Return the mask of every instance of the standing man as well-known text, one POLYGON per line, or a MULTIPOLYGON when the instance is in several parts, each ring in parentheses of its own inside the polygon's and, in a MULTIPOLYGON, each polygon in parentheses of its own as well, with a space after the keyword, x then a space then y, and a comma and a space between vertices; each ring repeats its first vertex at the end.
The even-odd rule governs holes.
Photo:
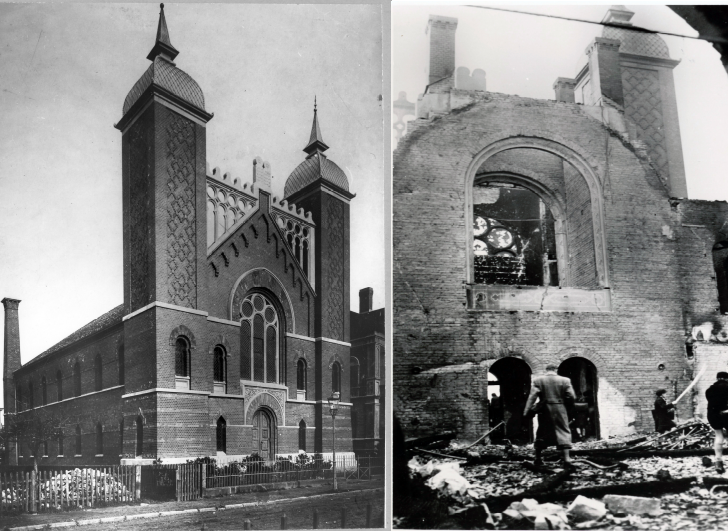
POLYGON ((659 433, 664 433, 677 426, 674 420, 675 410, 675 406, 673 402, 668 403, 665 398, 666 393, 666 389, 662 388, 656 391, 656 399, 654 405, 654 415, 656 426, 656 431, 659 433))
POLYGON ((567 470, 573 469, 570 458, 569 451, 572 446, 572 438, 568 418, 567 408, 573 405, 575 398, 575 393, 569 378, 556 375, 557 367, 550 363, 545 369, 545 375, 534 378, 529 396, 524 411, 525 416, 538 414, 538 428, 534 445, 536 466, 542 464, 541 453, 544 448, 555 445, 563 454, 564 465, 567 470))
POLYGON ((708 388, 705 394, 708 402, 707 411, 708 422, 715 432, 714 448, 715 456, 715 468, 717 473, 722 473, 725 471, 722 459, 723 455, 724 429, 728 428, 728 415, 723 414, 728 408, 728 372, 717 372, 717 381, 708 388))

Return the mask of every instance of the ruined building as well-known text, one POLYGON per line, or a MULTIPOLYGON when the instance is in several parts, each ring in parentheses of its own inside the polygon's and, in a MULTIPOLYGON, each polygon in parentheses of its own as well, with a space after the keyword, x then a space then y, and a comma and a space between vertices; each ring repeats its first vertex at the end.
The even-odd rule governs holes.
POLYGON ((394 154, 394 409, 409 437, 452 428, 468 438, 482 434, 489 425, 488 399, 497 384, 508 439, 521 442, 532 440, 531 424, 521 416, 532 375, 554 362, 589 404, 592 420, 588 435, 603 437, 654 428, 651 412, 656 388, 664 387, 673 401, 703 366, 706 375, 678 406, 679 418, 705 414, 704 389, 714 380, 716 371, 728 369, 728 350, 725 313, 728 309, 728 204, 688 199, 673 75, 680 62, 670 58, 667 46, 660 36, 630 30, 632 11, 614 5, 605 16, 603 33, 586 47, 587 63, 574 79, 558 77, 553 101, 487 92, 484 71, 456 68, 455 37, 457 19, 432 15, 429 20, 430 58, 429 83, 394 154))
MULTIPOLYGON (((178 462, 197 457, 216 456, 227 460, 256 452, 266 458, 303 451, 327 453, 332 451, 332 419, 326 399, 340 391, 341 403, 336 421, 337 455, 352 454, 350 359, 349 203, 353 198, 345 173, 328 158, 315 107, 310 137, 304 148, 305 158, 286 180, 284 200, 271 196, 271 166, 259 158, 252 162, 252 182, 243 182, 206 168, 206 125, 211 118, 200 86, 173 63, 178 53, 171 41, 162 10, 155 44, 147 58, 152 62, 124 100, 122 116, 116 126, 122 137, 124 302, 21 366, 18 327, 18 300, 5 298, 4 392, 6 415, 23 415, 40 408, 68 421, 60 439, 47 441, 42 450, 47 464, 98 464, 178 462)), ((9 462, 30 463, 29 449, 22 441, 10 449, 9 462)))

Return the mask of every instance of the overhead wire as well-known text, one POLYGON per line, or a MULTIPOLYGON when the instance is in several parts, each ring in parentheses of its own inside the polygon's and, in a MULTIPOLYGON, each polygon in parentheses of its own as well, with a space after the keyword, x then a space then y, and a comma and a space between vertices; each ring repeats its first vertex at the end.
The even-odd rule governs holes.
POLYGON ((463 6, 466 7, 484 9, 533 16, 557 19, 561 20, 584 23, 623 29, 650 34, 654 34, 706 41, 713 43, 717 43, 728 44, 728 40, 721 37, 697 36, 693 36, 663 31, 653 30, 632 25, 628 25, 605 22, 600 22, 557 15, 529 12, 491 6, 469 5, 463 6))

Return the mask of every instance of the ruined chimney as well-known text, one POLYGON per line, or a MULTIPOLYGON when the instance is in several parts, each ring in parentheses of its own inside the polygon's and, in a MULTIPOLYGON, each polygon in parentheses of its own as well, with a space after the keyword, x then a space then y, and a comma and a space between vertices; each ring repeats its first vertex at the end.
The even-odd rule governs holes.
POLYGON ((568 103, 575 103, 575 92, 576 80, 567 78, 560 77, 553 83, 553 88, 555 92, 555 97, 556 101, 568 103))
POLYGON ((368 313, 372 311, 373 299, 373 288, 369 287, 359 290, 359 313, 361 314, 368 313))
POLYGON ((456 18, 434 15, 430 15, 426 32, 430 37, 430 57, 429 78, 428 85, 453 74, 455 70, 455 32, 457 27, 458 19, 456 18))
POLYGON ((15 396, 14 398, 15 386, 13 380, 13 373, 21 367, 18 312, 18 305, 22 301, 5 297, 2 301, 5 311, 4 348, 3 381, 4 406, 5 414, 11 414, 15 412, 15 396))
POLYGON ((589 67, 594 103, 599 105, 605 97, 612 102, 624 107, 624 101, 619 51, 621 43, 619 40, 596 37, 593 43, 587 48, 586 52, 589 57, 589 67))

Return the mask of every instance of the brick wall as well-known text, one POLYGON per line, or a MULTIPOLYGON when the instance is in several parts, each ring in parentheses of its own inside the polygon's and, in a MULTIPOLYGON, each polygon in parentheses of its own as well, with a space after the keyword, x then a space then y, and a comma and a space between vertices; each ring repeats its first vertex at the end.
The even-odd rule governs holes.
POLYGON ((454 73, 455 69, 455 31, 457 27, 457 19, 446 17, 431 15, 428 23, 429 25, 428 29, 430 36, 430 51, 429 84, 454 73))
POLYGON ((581 175, 572 167, 564 162, 565 193, 567 205, 567 212, 568 248, 570 272, 570 285, 580 287, 597 287, 594 240, 594 230, 592 220, 592 207, 590 194, 588 186, 581 175))
MULTIPOLYGON (((602 436, 628 433, 651 424, 643 409, 654 401, 654 389, 672 383, 680 389, 689 382, 684 355, 684 307, 680 294, 683 282, 678 255, 678 243, 672 235, 679 225, 663 184, 638 151, 584 112, 583 106, 486 93, 466 108, 430 121, 422 119, 410 122, 410 133, 401 140, 394 155, 394 381, 395 409, 408 435, 427 432, 417 426, 437 426, 450 418, 452 409, 466 407, 470 399, 453 397, 451 407, 443 408, 414 374, 442 367, 469 363, 490 365, 501 357, 516 356, 525 360, 536 373, 549 362, 559 363, 573 356, 585 357, 597 367, 599 382, 598 401, 602 436), (466 276, 465 175, 473 155, 505 138, 545 138, 577 155, 597 174, 602 187, 612 311, 603 313, 554 312, 482 312, 466 310, 465 289, 466 276), (421 244, 423 237, 436 252, 428 252, 421 244)), ((701 265, 700 272, 709 276, 710 271, 701 265)))

